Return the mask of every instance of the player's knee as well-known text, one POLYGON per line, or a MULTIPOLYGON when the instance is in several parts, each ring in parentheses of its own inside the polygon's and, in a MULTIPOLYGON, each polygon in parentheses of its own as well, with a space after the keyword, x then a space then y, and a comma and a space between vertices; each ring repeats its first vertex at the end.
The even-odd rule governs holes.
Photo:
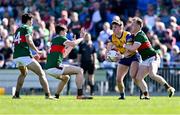
POLYGON ((63 80, 64 82, 68 82, 70 78, 68 75, 64 75, 66 76, 63 76, 63 80))
POLYGON ((137 77, 133 80, 135 80, 136 83, 137 81, 137 83, 143 79, 141 77, 137 77))
POLYGON ((27 71, 21 71, 21 75, 22 77, 26 77, 27 73, 27 71))
POLYGON ((130 74, 131 78, 133 79, 137 76, 135 74, 130 74))
POLYGON ((150 72, 149 75, 153 80, 156 76, 156 73, 152 72, 150 72))
POLYGON ((24 67, 19 67, 20 72, 20 76, 25 77, 27 74, 28 70, 24 67))
POLYGON ((79 73, 83 74, 84 70, 81 68, 79 68, 79 73))

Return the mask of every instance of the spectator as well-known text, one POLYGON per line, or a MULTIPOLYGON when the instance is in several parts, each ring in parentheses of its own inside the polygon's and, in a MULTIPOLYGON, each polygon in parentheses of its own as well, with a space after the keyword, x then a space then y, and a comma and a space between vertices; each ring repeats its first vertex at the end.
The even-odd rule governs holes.
POLYGON ((167 51, 170 52, 172 48, 172 46, 176 44, 176 40, 172 35, 172 31, 169 29, 168 28, 165 32, 165 36, 161 42, 161 43, 166 45, 168 49, 167 51))
POLYGON ((8 31, 8 26, 9 22, 7 18, 3 18, 2 22, 4 29, 7 29, 8 31))
POLYGON ((147 15, 144 16, 144 21, 147 26, 149 29, 149 30, 153 30, 152 29, 155 24, 155 21, 157 17, 155 14, 155 13, 153 5, 149 4, 148 5, 147 15))
POLYGON ((71 21, 68 17, 68 12, 66 10, 62 10, 61 13, 61 18, 59 18, 57 23, 60 24, 69 25, 71 21))
POLYGON ((100 64, 100 67, 102 68, 105 66, 102 65, 105 60, 106 53, 106 49, 104 45, 104 42, 103 41, 99 41, 99 48, 97 52, 97 58, 100 64))
POLYGON ((171 51, 171 60, 170 60, 172 67, 180 67, 180 54, 179 47, 176 45, 174 45, 171 51))
POLYGON ((159 16, 162 22, 165 24, 166 28, 168 28, 170 23, 170 17, 168 13, 167 9, 162 9, 159 16))
POLYGON ((155 25, 153 28, 154 33, 158 36, 159 40, 162 41, 162 40, 165 36, 164 37, 165 33, 165 29, 166 31, 165 24, 163 22, 156 20, 155 25))
POLYGON ((70 17, 71 21, 71 22, 68 27, 69 28, 69 32, 70 31, 78 37, 76 38, 79 38, 79 34, 81 27, 78 17, 78 13, 76 12, 72 12, 70 17))
POLYGON ((102 22, 100 21, 102 21, 102 17, 100 11, 100 3, 98 2, 94 2, 93 5, 94 11, 92 15, 92 19, 90 20, 93 22, 91 22, 93 26, 92 31, 91 29, 92 39, 93 41, 96 40, 96 37, 100 31, 102 26, 102 22))
POLYGON ((98 40, 99 41, 101 41, 105 44, 108 40, 110 36, 111 36, 113 32, 110 28, 110 24, 107 22, 106 21, 103 25, 103 30, 99 33, 98 40))
POLYGON ((0 48, 0 54, 1 52, 4 56, 5 60, 5 62, 8 61, 12 61, 13 59, 13 52, 10 41, 9 39, 5 39, 4 42, 4 46, 1 50, 0 48))
POLYGON ((8 35, 8 31, 7 30, 3 28, 0 34, 0 49, 5 46, 4 41, 7 39, 8 35))
POLYGON ((50 34, 48 29, 47 29, 44 21, 41 21, 40 24, 39 29, 40 37, 41 37, 43 41, 45 46, 49 45, 48 44, 49 39, 50 41, 49 36, 50 34))
POLYGON ((160 50, 161 48, 160 52, 161 50, 160 55, 161 62, 160 65, 162 67, 169 67, 170 63, 170 59, 171 59, 170 53, 167 52, 167 46, 165 45, 160 45, 160 50))
POLYGON ((0 68, 3 68, 4 66, 5 60, 4 59, 4 55, 2 54, 0 54, 0 68))

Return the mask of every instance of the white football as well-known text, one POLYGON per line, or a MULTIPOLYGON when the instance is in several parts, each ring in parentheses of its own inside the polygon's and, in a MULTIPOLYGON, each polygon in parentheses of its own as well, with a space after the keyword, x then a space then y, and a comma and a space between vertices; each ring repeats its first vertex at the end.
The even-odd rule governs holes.
POLYGON ((117 61, 118 53, 118 52, 114 50, 111 50, 107 52, 107 60, 112 62, 116 62, 117 61))

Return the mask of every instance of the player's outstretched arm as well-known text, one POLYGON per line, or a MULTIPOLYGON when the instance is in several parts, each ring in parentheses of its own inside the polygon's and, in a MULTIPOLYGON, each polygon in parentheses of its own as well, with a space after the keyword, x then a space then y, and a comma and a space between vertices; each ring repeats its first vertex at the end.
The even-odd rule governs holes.
POLYGON ((136 51, 141 45, 138 41, 138 43, 134 42, 136 43, 133 43, 133 45, 124 44, 126 45, 122 46, 128 50, 132 51, 136 51))

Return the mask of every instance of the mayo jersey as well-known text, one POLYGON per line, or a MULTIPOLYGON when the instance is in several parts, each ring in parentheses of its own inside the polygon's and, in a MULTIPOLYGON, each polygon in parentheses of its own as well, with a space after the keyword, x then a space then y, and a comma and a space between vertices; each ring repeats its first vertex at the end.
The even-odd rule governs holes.
POLYGON ((114 33, 113 32, 112 36, 109 37, 109 39, 113 44, 113 46, 114 44, 116 48, 114 49, 120 52, 122 54, 124 54, 126 50, 123 46, 125 44, 133 44, 133 42, 134 42, 132 37, 130 33, 126 31, 123 31, 122 36, 120 38, 116 37, 114 33))
POLYGON ((134 37, 135 42, 142 44, 141 45, 138 49, 138 51, 142 58, 142 60, 145 60, 151 57, 156 55, 157 52, 155 50, 152 46, 149 40, 148 39, 148 38, 144 32, 143 31, 139 31, 135 37, 135 39, 134 37))
POLYGON ((32 57, 31 53, 30 48, 26 40, 26 36, 32 35, 32 28, 30 26, 26 25, 23 25, 17 29, 14 35, 14 47, 13 58, 24 57, 24 56, 28 56, 32 57))
POLYGON ((58 36, 58 35, 54 37, 51 42, 51 47, 50 52, 47 57, 47 62, 45 66, 46 69, 57 67, 62 63, 63 58, 63 54, 65 51, 65 47, 64 42, 68 39, 64 36, 58 36))

